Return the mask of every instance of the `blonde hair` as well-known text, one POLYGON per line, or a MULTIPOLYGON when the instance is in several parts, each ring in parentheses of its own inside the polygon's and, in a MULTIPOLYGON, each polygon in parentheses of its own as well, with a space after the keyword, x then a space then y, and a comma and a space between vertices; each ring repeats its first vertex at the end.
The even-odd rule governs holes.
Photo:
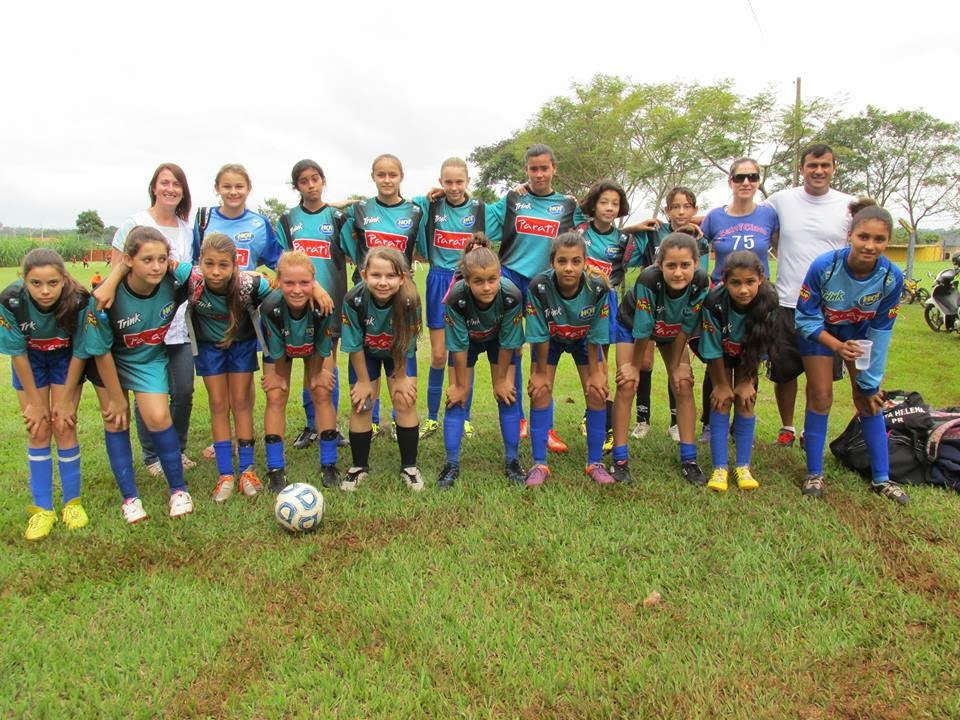
POLYGON ((232 173, 242 176, 249 188, 252 188, 252 182, 246 169, 243 165, 236 163, 229 163, 222 166, 217 173, 215 179, 215 187, 219 186, 222 176, 227 173, 232 173))
POLYGON ((391 356, 397 367, 406 362, 407 348, 419 335, 421 319, 421 311, 420 298, 415 285, 410 275, 409 266, 405 256, 397 248, 382 246, 371 249, 364 260, 363 270, 366 271, 372 261, 378 259, 389 263, 402 279, 398 291, 391 299, 392 311, 391 315, 392 329, 392 339, 391 356))

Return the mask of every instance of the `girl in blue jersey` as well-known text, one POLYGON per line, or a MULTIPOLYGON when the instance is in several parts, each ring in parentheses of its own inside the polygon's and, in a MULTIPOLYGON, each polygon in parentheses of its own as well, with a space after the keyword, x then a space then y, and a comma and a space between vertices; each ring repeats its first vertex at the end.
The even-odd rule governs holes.
POLYGON ((534 364, 528 385, 531 405, 530 432, 534 464, 524 482, 531 487, 543 484, 550 473, 546 460, 548 431, 553 427, 553 385, 559 360, 563 353, 570 353, 576 363, 587 405, 587 475, 598 484, 609 484, 615 481, 602 463, 606 418, 606 401, 608 396, 607 369, 602 350, 609 338, 609 289, 603 277, 586 272, 586 249, 583 237, 576 231, 563 233, 553 240, 550 255, 551 268, 533 278, 529 287, 526 312, 526 339, 530 343, 534 364))
MULTIPOLYGON (((631 328, 635 341, 633 362, 620 365, 617 372, 618 393, 629 393, 636 383, 651 342, 659 349, 673 390, 676 396, 680 449, 681 473, 686 481, 695 485, 704 485, 706 480, 696 460, 695 428, 696 408, 693 393, 693 377, 686 342, 699 323, 701 306, 709 288, 709 278, 703 270, 697 268, 698 256, 697 240, 682 231, 666 235, 657 251, 656 264, 643 271, 638 278, 632 292, 632 308, 626 298, 620 309, 620 322, 631 328)), ((617 437, 624 437, 625 427, 615 428, 617 437)), ((627 462, 616 455, 615 462, 627 462)))
POLYGON ((341 484, 341 490, 352 491, 369 475, 369 453, 372 436, 371 417, 374 401, 379 395, 381 371, 385 372, 389 391, 396 413, 396 434, 401 460, 400 478, 411 490, 422 491, 424 484, 417 463, 419 433, 416 403, 416 378, 408 373, 409 362, 415 359, 417 338, 420 326, 420 300, 404 255, 394 247, 374 247, 366 254, 361 273, 362 280, 347 293, 343 305, 341 340, 342 350, 349 354, 350 364, 357 379, 351 388, 350 442, 353 463, 341 484))
POLYGON ((446 462, 438 477, 438 485, 443 488, 452 487, 460 472, 460 449, 468 399, 472 393, 475 361, 482 353, 486 353, 490 364, 493 392, 497 400, 499 420, 505 447, 505 471, 508 479, 516 483, 524 483, 526 475, 518 460, 520 415, 513 378, 516 352, 524 343, 522 319, 524 309, 520 292, 507 278, 501 278, 499 259, 482 233, 477 233, 466 247, 459 263, 459 273, 462 277, 450 290, 445 300, 445 346, 449 350, 451 371, 447 392, 447 404, 444 420, 444 435, 446 462))
MULTIPOLYGON (((104 358, 104 362, 98 362, 99 373, 115 407, 125 407, 128 392, 133 390, 145 424, 151 436, 170 489, 168 505, 170 518, 177 518, 193 512, 193 502, 184 480, 180 445, 170 414, 166 368, 167 358, 163 348, 164 339, 177 308, 186 298, 182 285, 168 274, 169 245, 161 232, 153 227, 137 226, 127 234, 121 261, 95 293, 97 298, 114 297, 106 315, 94 312, 93 299, 84 326, 84 350, 91 355, 104 358)), ((131 524, 147 519, 135 482, 128 428, 116 432, 106 431, 106 442, 108 458, 124 499, 122 511, 125 520, 131 524)))
MULTIPOLYGON (((440 427, 438 416, 443 390, 444 371, 447 361, 447 352, 445 346, 444 298, 450 290, 458 264, 475 232, 485 232, 485 207, 482 202, 471 199, 467 192, 469 178, 466 162, 453 156, 442 163, 439 180, 444 195, 431 203, 429 195, 416 197, 412 200, 424 211, 424 241, 430 266, 426 281, 426 320, 430 335, 431 359, 427 389, 427 417, 421 429, 421 439, 435 433, 440 427)), ((472 437, 473 429, 469 419, 472 400, 472 384, 463 407, 465 414, 463 427, 466 437, 472 437)))
POLYGON ((199 265, 193 268, 184 262, 177 265, 173 275, 182 284, 189 284, 189 307, 196 347, 196 368, 206 387, 210 409, 213 442, 219 477, 213 496, 216 503, 223 503, 231 496, 235 484, 231 423, 232 413, 237 440, 239 461, 239 491, 249 497, 260 494, 262 487, 254 469, 253 408, 252 376, 258 366, 256 333, 249 314, 270 292, 269 283, 258 273, 239 273, 236 264, 236 246, 225 234, 215 232, 206 234, 200 249, 199 265))
MULTIPOLYGON (((291 183, 300 195, 300 204, 290 209, 279 218, 276 229, 278 242, 285 250, 300 250, 308 255, 314 267, 317 281, 329 294, 332 300, 335 322, 331 327, 334 332, 332 353, 325 360, 325 367, 334 374, 333 404, 336 411, 339 405, 339 378, 336 355, 340 329, 339 322, 343 297, 347 288, 346 265, 346 249, 342 239, 343 232, 350 233, 347 213, 329 205, 322 199, 326 181, 324 172, 316 161, 305 159, 295 163, 291 172, 291 183)), ((301 395, 306 419, 305 427, 292 445, 298 449, 303 449, 319 438, 316 428, 316 414, 311 391, 305 384, 301 395)), ((334 427, 338 442, 342 438, 334 427)))
POLYGON ((766 279, 763 266, 757 255, 749 250, 739 250, 726 255, 720 284, 711 290, 704 302, 701 314, 701 334, 690 343, 699 357, 706 363, 713 382, 710 398, 709 425, 713 470, 706 487, 724 493, 728 487, 728 450, 729 412, 732 405, 735 413, 734 432, 736 450, 734 477, 740 490, 753 490, 760 486, 750 471, 755 424, 754 408, 756 400, 759 363, 771 352, 775 333, 775 312, 778 302, 776 291, 766 279))
POLYGON ((40 540, 48 535, 58 520, 53 503, 53 464, 50 443, 51 435, 56 441, 63 500, 62 520, 70 530, 87 526, 88 517, 80 502, 81 481, 77 432, 74 421, 79 395, 67 381, 69 372, 78 378, 85 362, 74 354, 89 295, 69 274, 60 255, 51 249, 37 248, 27 253, 21 264, 22 280, 7 287, 0 296, 0 352, 12 356, 12 379, 28 434, 27 456, 32 504, 28 509, 30 516, 24 536, 26 540, 40 540))
POLYGON ((853 219, 848 235, 849 247, 823 254, 814 260, 802 284, 796 310, 798 340, 807 380, 807 403, 804 431, 807 472, 802 488, 803 496, 822 497, 824 491, 823 456, 829 411, 832 404, 833 360, 836 354, 844 360, 850 373, 853 401, 859 414, 863 434, 870 458, 873 490, 901 505, 908 503, 909 497, 902 487, 890 481, 887 436, 882 410, 883 398, 880 389, 903 283, 902 272, 883 255, 892 234, 893 226, 891 215, 867 197, 850 204, 853 219), (859 340, 873 341, 868 363, 856 362, 864 353, 859 340))
POLYGON ((265 445, 269 487, 272 492, 278 492, 286 486, 284 447, 285 420, 292 358, 303 358, 305 381, 312 394, 322 439, 320 445, 321 477, 324 487, 335 487, 340 484, 337 466, 336 416, 332 400, 335 377, 325 361, 332 355, 333 328, 339 319, 331 314, 324 315, 312 300, 315 283, 315 269, 310 257, 302 251, 293 250, 282 254, 276 267, 279 287, 261 304, 260 311, 264 333, 265 351, 271 362, 265 362, 262 383, 267 399, 264 421, 265 445))

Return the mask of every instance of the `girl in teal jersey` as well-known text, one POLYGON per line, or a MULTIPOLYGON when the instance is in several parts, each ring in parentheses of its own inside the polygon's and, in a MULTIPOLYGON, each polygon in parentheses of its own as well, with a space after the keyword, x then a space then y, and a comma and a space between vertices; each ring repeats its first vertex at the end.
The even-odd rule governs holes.
POLYGON ((53 465, 50 443, 52 436, 56 441, 63 500, 62 520, 69 529, 79 529, 88 524, 88 517, 80 502, 80 455, 75 420, 79 394, 68 380, 68 375, 79 377, 85 362, 75 355, 80 325, 85 313, 88 294, 67 272, 62 259, 53 249, 37 248, 26 254, 21 265, 22 280, 10 285, 0 296, 0 352, 12 356, 12 377, 28 435, 27 454, 30 486, 33 503, 28 509, 30 516, 24 536, 26 540, 40 540, 50 533, 58 518, 53 508, 53 465))
POLYGON ((396 413, 396 434, 401 460, 400 478, 411 490, 420 491, 425 486, 417 464, 419 421, 416 406, 416 377, 408 374, 409 360, 415 360, 417 338, 420 327, 420 300, 404 256, 393 247, 375 247, 367 254, 361 273, 362 281, 349 291, 344 299, 341 338, 342 349, 349 354, 351 367, 357 379, 351 389, 350 443, 353 463, 341 485, 341 489, 352 491, 369 475, 369 452, 372 435, 371 416, 374 401, 379 395, 381 371, 385 372, 389 391, 396 413))

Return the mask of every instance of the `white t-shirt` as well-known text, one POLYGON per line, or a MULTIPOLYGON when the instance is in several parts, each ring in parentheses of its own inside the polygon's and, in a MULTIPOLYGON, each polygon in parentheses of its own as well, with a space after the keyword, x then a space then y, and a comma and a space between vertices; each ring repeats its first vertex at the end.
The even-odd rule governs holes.
MULTIPOLYGON (((178 217, 178 228, 170 228, 158 226, 149 211, 145 210, 136 213, 124 221, 118 228, 112 240, 112 247, 116 249, 122 253, 126 237, 132 228, 138 225, 150 226, 160 230, 170 242, 171 257, 178 261, 192 263, 193 241, 193 235, 192 226, 178 217)), ((173 345, 188 343, 189 339, 185 321, 186 304, 182 304, 179 308, 166 335, 165 343, 173 345)))
POLYGON ((802 186, 775 192, 764 203, 776 209, 780 225, 776 281, 775 285, 781 307, 795 308, 802 283, 811 264, 816 257, 826 252, 846 246, 850 222, 849 205, 856 198, 831 188, 826 194, 818 196, 809 194, 802 186))

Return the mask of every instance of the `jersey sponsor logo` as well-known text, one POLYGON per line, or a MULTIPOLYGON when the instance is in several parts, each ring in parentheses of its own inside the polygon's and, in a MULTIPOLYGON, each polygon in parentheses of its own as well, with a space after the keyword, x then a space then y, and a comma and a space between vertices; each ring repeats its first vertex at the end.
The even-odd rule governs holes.
POLYGON ((380 247, 392 247, 403 253, 406 249, 408 238, 404 235, 379 231, 368 231, 365 233, 367 248, 380 247))
POLYGON ((474 215, 470 214, 462 218, 461 223, 463 227, 474 227, 476 219, 474 215))
POLYGON ((552 239, 557 236, 559 228, 559 222, 557 221, 526 216, 517 216, 515 220, 515 229, 517 233, 533 235, 552 239))
POLYGON ((496 333, 496 328, 491 328, 484 330, 468 331, 468 335, 472 342, 481 342, 485 341, 491 337, 496 333))
POLYGON ((351 324, 347 315, 344 311, 341 314, 341 322, 342 326, 346 326, 350 328, 351 324))
POLYGON ((31 338, 26 344, 29 349, 46 352, 69 348, 71 343, 69 338, 54 337, 56 338, 40 339, 31 338))
POLYGON ((553 204, 547 208, 547 212, 552 215, 559 215, 563 213, 563 205, 559 204, 553 204))
POLYGON ((332 236, 334 233, 334 228, 332 224, 328 223, 324 223, 319 226, 319 232, 323 235, 328 236, 332 236))
POLYGON ((295 358, 307 357, 312 354, 314 347, 313 343, 305 343, 301 345, 296 345, 286 344, 285 351, 287 356, 295 358))
POLYGON ((382 333, 378 334, 366 334, 364 337, 364 345, 373 350, 389 351, 392 347, 393 341, 392 335, 387 333, 382 333))
POLYGON ((731 357, 738 357, 741 352, 741 343, 732 341, 728 339, 724 339, 722 344, 724 355, 731 357))
POLYGON ((616 259, 620 253, 620 248, 615 246, 606 248, 605 253, 606 257, 612 259, 616 259))
POLYGON ((378 223, 382 220, 380 216, 369 216, 363 218, 363 226, 374 223, 378 223))
POLYGON ((172 316, 175 311, 176 307, 173 302, 169 302, 162 307, 160 311, 160 316, 161 320, 168 320, 172 316))
POLYGON ((608 303, 605 303, 602 307, 600 313, 600 318, 606 318, 609 316, 610 308, 608 303))
POLYGON ((867 294, 860 297, 857 303, 861 306, 866 306, 871 305, 877 302, 881 299, 882 293, 879 291, 867 294))
POLYGON ((243 248, 237 248, 236 253, 236 262, 239 268, 246 268, 249 263, 250 254, 249 249, 243 248))
POLYGON ((253 232, 248 231, 244 231, 236 234, 235 238, 237 242, 248 242, 252 240, 254 236, 253 232))
MULTIPOLYGON (((827 290, 822 293, 822 297, 825 302, 843 302, 845 299, 845 292, 842 290, 827 290)), ((809 296, 804 299, 809 299, 809 296)))
POLYGON ((303 223, 301 222, 302 223, 297 223, 297 224, 290 227, 290 233, 294 233, 299 231, 303 229, 303 223))
POLYGON ((550 336, 565 341, 575 341, 580 340, 586 337, 589 331, 589 326, 558 324, 551 321, 548 324, 550 336))
POLYGON ((436 229, 434 235, 434 245, 439 248, 461 251, 464 249, 467 243, 472 237, 472 233, 453 232, 436 229))
POLYGON ((612 263, 607 262, 590 257, 586 258, 586 265, 595 269, 602 273, 605 277, 609 277, 612 271, 612 263))
POLYGON ((636 306, 636 310, 641 312, 652 313, 651 305, 648 299, 644 297, 637 298, 636 306))
POLYGON ((845 310, 839 310, 828 307, 824 309, 824 318, 828 324, 834 324, 847 323, 854 324, 874 318, 876 314, 875 311, 865 311, 858 308, 852 308, 845 310))
POLYGON ((805 283, 801 287, 799 294, 799 298, 804 301, 809 300, 811 296, 811 292, 809 288, 805 283))
POLYGON ((537 316, 537 311, 533 304, 528 302, 526 306, 526 314, 529 316, 537 316))
POLYGON ((532 203, 518 202, 514 204, 514 211, 527 210, 532 209, 532 203))
POLYGON ((129 349, 135 349, 143 345, 162 345, 170 325, 168 324, 158 328, 150 329, 137 333, 124 334, 123 339, 124 345, 129 349))
POLYGON ((898 303, 891 308, 888 312, 888 318, 893 319, 897 317, 900 305, 898 303))
POLYGON ((399 218, 396 222, 397 227, 403 229, 409 229, 412 225, 412 219, 408 217, 402 217, 404 218, 399 218))
POLYGON ((0 315, 0 328, 10 331, 12 328, 10 324, 3 315, 0 315))
POLYGON ((320 239, 296 239, 293 244, 293 248, 303 252, 312 258, 325 259, 330 259, 330 245, 329 241, 320 239))
POLYGON ((134 315, 123 318, 118 319, 117 326, 120 330, 130 327, 135 324, 141 321, 142 317, 140 313, 135 313, 134 315))
POLYGON ((595 307, 589 306, 590 307, 585 307, 580 310, 578 316, 582 319, 593 317, 595 313, 595 307))
POLYGON ((677 336, 681 329, 681 324, 677 323, 675 324, 667 323, 661 320, 655 321, 653 332, 654 337, 659 338, 673 338, 677 336))
POLYGON ((434 216, 434 222, 440 224, 438 223, 443 223, 447 222, 448 218, 447 215, 443 214, 438 214, 434 216))
POLYGON ((98 320, 96 314, 92 311, 88 310, 86 314, 86 320, 85 318, 86 325, 94 328, 98 327, 98 320))
POLYGON ((20 332, 24 332, 36 330, 36 325, 34 321, 30 320, 25 322, 19 323, 20 332))

